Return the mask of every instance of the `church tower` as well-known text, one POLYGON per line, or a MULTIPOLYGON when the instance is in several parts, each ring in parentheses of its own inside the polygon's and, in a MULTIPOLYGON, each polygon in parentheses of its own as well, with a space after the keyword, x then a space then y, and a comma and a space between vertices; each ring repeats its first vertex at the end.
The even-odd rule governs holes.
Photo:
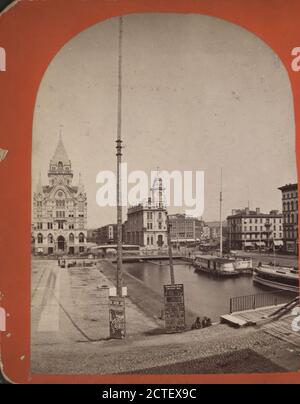
POLYGON ((50 162, 49 167, 48 175, 49 181, 49 186, 54 186, 58 184, 71 185, 72 183, 73 175, 71 163, 68 156, 63 143, 62 139, 62 135, 60 133, 59 141, 56 148, 54 155, 50 162))
POLYGON ((73 176, 72 165, 65 148, 61 133, 54 154, 49 163, 48 176, 48 185, 42 186, 41 174, 33 198, 32 248, 32 253, 40 255, 77 255, 85 252, 87 243, 87 199, 82 178, 80 173, 77 187, 73 185, 73 176))

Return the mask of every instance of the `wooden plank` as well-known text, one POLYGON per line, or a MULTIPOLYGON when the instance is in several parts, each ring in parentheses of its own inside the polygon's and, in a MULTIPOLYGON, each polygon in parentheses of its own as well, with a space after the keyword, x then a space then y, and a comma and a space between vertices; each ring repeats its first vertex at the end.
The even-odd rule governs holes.
POLYGON ((237 328, 239 328, 244 327, 248 325, 247 321, 244 320, 236 316, 230 315, 223 315, 225 316, 221 316, 221 323, 225 323, 237 328))

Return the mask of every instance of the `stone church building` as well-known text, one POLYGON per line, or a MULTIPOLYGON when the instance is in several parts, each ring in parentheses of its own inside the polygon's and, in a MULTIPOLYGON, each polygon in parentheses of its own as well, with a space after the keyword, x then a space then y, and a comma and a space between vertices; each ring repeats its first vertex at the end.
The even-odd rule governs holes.
POLYGON ((80 176, 79 181, 77 186, 72 185, 73 179, 72 167, 63 143, 62 137, 60 136, 54 155, 49 164, 48 177, 48 185, 42 185, 41 176, 33 196, 32 244, 32 253, 40 255, 64 254, 75 255, 86 252, 87 240, 87 199, 83 184, 80 176))

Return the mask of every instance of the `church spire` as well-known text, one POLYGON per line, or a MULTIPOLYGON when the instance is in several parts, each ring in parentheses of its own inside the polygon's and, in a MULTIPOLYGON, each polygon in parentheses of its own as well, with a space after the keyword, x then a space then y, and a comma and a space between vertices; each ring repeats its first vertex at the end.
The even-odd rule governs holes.
POLYGON ((62 126, 60 132, 58 143, 53 157, 50 161, 49 169, 48 173, 49 183, 51 187, 58 183, 65 183, 65 185, 71 185, 73 177, 71 162, 68 156, 63 142, 62 135, 62 126))
POLYGON ((59 140, 53 157, 51 161, 53 163, 51 164, 56 164, 61 163, 64 165, 70 165, 70 161, 65 148, 62 137, 62 127, 60 127, 60 131, 59 140))

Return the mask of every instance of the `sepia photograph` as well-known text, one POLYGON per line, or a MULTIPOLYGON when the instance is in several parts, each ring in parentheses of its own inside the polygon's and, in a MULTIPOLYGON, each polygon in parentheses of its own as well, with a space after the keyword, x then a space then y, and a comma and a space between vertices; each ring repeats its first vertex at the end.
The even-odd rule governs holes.
POLYGON ((199 14, 153 13, 137 13, 108 19, 92 26, 67 41, 48 65, 38 90, 34 111, 32 137, 31 293, 31 373, 53 375, 176 375, 282 373, 299 371, 300 347, 298 241, 298 185, 295 146, 296 140, 293 93, 288 72, 278 55, 258 36, 242 27, 219 18, 199 14))

